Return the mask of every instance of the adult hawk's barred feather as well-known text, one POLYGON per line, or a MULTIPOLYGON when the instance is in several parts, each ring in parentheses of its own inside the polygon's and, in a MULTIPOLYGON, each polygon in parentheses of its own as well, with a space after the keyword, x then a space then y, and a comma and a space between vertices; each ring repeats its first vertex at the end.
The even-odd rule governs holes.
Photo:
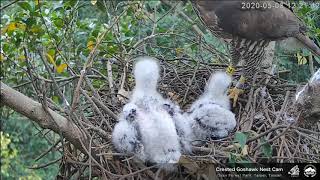
POLYGON ((305 35, 307 28, 293 12, 291 9, 276 1, 236 1, 206 0, 194 0, 193 5, 200 18, 213 34, 225 39, 229 39, 235 41, 245 39, 249 42, 245 43, 249 45, 251 41, 270 41, 281 40, 290 37, 294 37, 298 39, 316 55, 320 56, 320 50, 314 42, 305 35), (258 3, 260 7, 264 7, 264 4, 269 4, 270 8, 252 8, 244 7, 245 3, 252 3, 250 2, 258 3))
POLYGON ((292 10, 279 1, 254 1, 244 0, 240 1, 232 0, 192 0, 193 7, 201 20, 214 35, 230 43, 231 67, 237 65, 242 59, 244 63, 244 66, 241 79, 236 86, 236 88, 242 86, 246 78, 252 77, 253 73, 260 67, 261 62, 265 56, 265 47, 267 47, 270 41, 282 40, 291 37, 296 38, 317 56, 320 56, 320 49, 306 34, 307 28, 294 13, 292 10), (256 7, 267 7, 265 8, 254 8, 252 4, 256 7))

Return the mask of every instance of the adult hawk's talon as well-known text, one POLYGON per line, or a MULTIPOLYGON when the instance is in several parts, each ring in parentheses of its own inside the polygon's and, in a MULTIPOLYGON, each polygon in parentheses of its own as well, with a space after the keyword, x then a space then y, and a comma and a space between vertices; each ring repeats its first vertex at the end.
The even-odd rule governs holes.
POLYGON ((228 75, 232 76, 235 72, 235 68, 231 65, 227 67, 226 72, 228 75))
POLYGON ((233 88, 229 90, 229 95, 230 99, 233 99, 233 107, 235 107, 239 96, 244 93, 244 90, 240 89, 236 87, 233 88))

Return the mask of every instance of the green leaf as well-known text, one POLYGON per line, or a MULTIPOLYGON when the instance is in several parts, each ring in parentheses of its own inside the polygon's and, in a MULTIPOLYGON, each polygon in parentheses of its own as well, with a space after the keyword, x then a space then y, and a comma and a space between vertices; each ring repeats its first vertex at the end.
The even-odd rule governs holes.
POLYGON ((114 40, 114 37, 111 31, 107 33, 105 37, 105 38, 107 41, 111 41, 114 40))
POLYGON ((25 23, 26 23, 26 25, 30 27, 36 23, 36 22, 35 18, 28 18, 25 23))
POLYGON ((250 166, 252 164, 248 164, 253 162, 246 159, 244 159, 240 161, 238 162, 242 164, 246 167, 251 167, 250 166), (248 165, 249 165, 249 166, 248 166, 248 165))
POLYGON ((26 61, 19 61, 19 65, 22 67, 26 66, 27 65, 26 61))
POLYGON ((311 53, 308 49, 304 48, 302 50, 302 56, 306 57, 307 56, 311 55, 311 53))
POLYGON ((307 63, 307 60, 305 56, 303 56, 299 53, 297 53, 297 57, 298 65, 303 65, 307 63))
POLYGON ((52 96, 53 103, 54 102, 57 104, 61 103, 60 102, 60 98, 57 96, 52 96))
POLYGON ((91 0, 91 4, 94 5, 97 3, 97 0, 91 0))
POLYGON ((198 48, 198 44, 195 44, 195 43, 190 46, 190 47, 192 51, 196 51, 198 48))
POLYGON ((314 58, 316 62, 317 61, 319 64, 320 62, 320 58, 315 56, 314 58))
POLYGON ((65 7, 70 8, 71 8, 75 6, 77 2, 77 0, 64 0, 63 2, 65 7))
POLYGON ((244 133, 240 132, 236 132, 234 141, 238 142, 240 144, 241 148, 241 149, 245 146, 247 139, 247 135, 244 133))
POLYGON ((126 13, 127 13, 128 16, 134 16, 134 9, 131 7, 129 7, 126 13))
POLYGON ((262 143, 264 143, 262 146, 262 150, 263 154, 267 157, 272 157, 272 146, 270 145, 271 144, 265 141, 267 140, 263 139, 262 138, 262 143))
POLYGON ((67 64, 63 63, 65 64, 62 64, 58 66, 57 67, 56 69, 57 73, 61 73, 65 71, 64 70, 68 67, 67 64))
POLYGON ((44 31, 44 30, 41 25, 33 25, 30 30, 32 33, 41 35, 44 31))
POLYGON ((229 156, 229 163, 236 163, 236 159, 237 159, 236 155, 232 153, 230 153, 229 156))
POLYGON ((9 44, 2 42, 3 44, 2 43, 3 47, 3 51, 5 52, 8 52, 10 48, 9 44))
POLYGON ((98 36, 100 31, 100 27, 98 26, 96 26, 94 30, 93 30, 91 34, 92 34, 93 37, 97 37, 98 36))
POLYGON ((62 28, 64 24, 64 21, 62 19, 58 18, 54 20, 53 23, 57 26, 55 27, 62 28))
POLYGON ((27 11, 32 12, 33 10, 31 6, 28 2, 19 2, 18 5, 23 9, 27 11))

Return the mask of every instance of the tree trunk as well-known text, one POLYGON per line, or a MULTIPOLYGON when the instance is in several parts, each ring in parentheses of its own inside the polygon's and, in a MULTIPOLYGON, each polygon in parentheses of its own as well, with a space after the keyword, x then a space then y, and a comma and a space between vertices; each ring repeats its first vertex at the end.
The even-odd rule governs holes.
POLYGON ((73 122, 69 120, 57 113, 48 108, 48 111, 45 110, 41 104, 37 102, 17 91, 11 88, 5 84, 1 82, 1 91, 0 95, 1 103, 9 107, 15 111, 27 117, 38 124, 43 128, 50 129, 59 134, 62 133, 62 136, 70 142, 77 148, 84 153, 87 154, 87 152, 84 148, 89 149, 89 140, 73 122), (85 147, 82 146, 81 142, 82 142, 85 147))

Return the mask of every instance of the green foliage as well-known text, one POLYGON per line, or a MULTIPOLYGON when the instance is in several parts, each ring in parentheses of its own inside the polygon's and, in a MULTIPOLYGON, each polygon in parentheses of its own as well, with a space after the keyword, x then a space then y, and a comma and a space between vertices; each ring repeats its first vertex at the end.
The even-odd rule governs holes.
POLYGON ((231 152, 229 154, 229 163, 233 164, 237 163, 244 164, 251 162, 250 159, 247 158, 248 152, 248 145, 246 145, 247 141, 251 134, 248 132, 236 132, 234 138, 232 147, 229 148, 231 148, 231 152))
POLYGON ((247 140, 247 135, 245 133, 241 132, 236 132, 235 135, 235 141, 239 143, 242 149, 245 145, 247 140))
POLYGON ((10 145, 12 146, 10 137, 8 134, 4 133, 1 130, 0 135, 1 154, 1 175, 5 177, 8 177, 9 175, 8 171, 10 164, 10 163, 13 159, 17 157, 17 153, 18 151, 14 147, 10 147, 10 145))
MULTIPOLYGON (((303 48, 296 52, 292 52, 288 54, 282 54, 281 49, 277 52, 279 71, 288 70, 291 72, 287 73, 281 74, 281 77, 287 79, 293 83, 302 82, 306 82, 311 75, 309 67, 309 63, 308 58, 311 53, 307 48, 303 48)), ((308 30, 308 36, 315 42, 320 46, 320 12, 318 3, 314 3, 307 1, 294 1, 293 6, 294 4, 294 9, 296 13, 305 24, 308 30)), ((316 57, 313 57, 314 67, 319 68, 320 66, 320 58, 316 57)))
MULTIPOLYGON (((50 153, 42 159, 37 162, 33 160, 49 148, 50 144, 43 136, 39 135, 38 127, 34 127, 34 125, 30 122, 24 118, 21 118, 13 113, 10 117, 5 120, 3 116, 1 119, 1 124, 3 124, 1 135, 1 179, 35 179, 35 180, 44 178, 51 179, 57 175, 58 165, 53 165, 46 168, 45 169, 35 170, 28 169, 28 167, 32 167, 34 165, 44 164, 55 159, 59 157, 58 153, 50 153)), ((48 133, 45 138, 54 137, 50 139, 57 139, 57 135, 53 135, 52 133, 48 133)))
POLYGON ((262 147, 262 151, 265 156, 268 157, 272 157, 272 147, 268 141, 267 143, 265 139, 262 139, 262 143, 263 143, 262 147))

